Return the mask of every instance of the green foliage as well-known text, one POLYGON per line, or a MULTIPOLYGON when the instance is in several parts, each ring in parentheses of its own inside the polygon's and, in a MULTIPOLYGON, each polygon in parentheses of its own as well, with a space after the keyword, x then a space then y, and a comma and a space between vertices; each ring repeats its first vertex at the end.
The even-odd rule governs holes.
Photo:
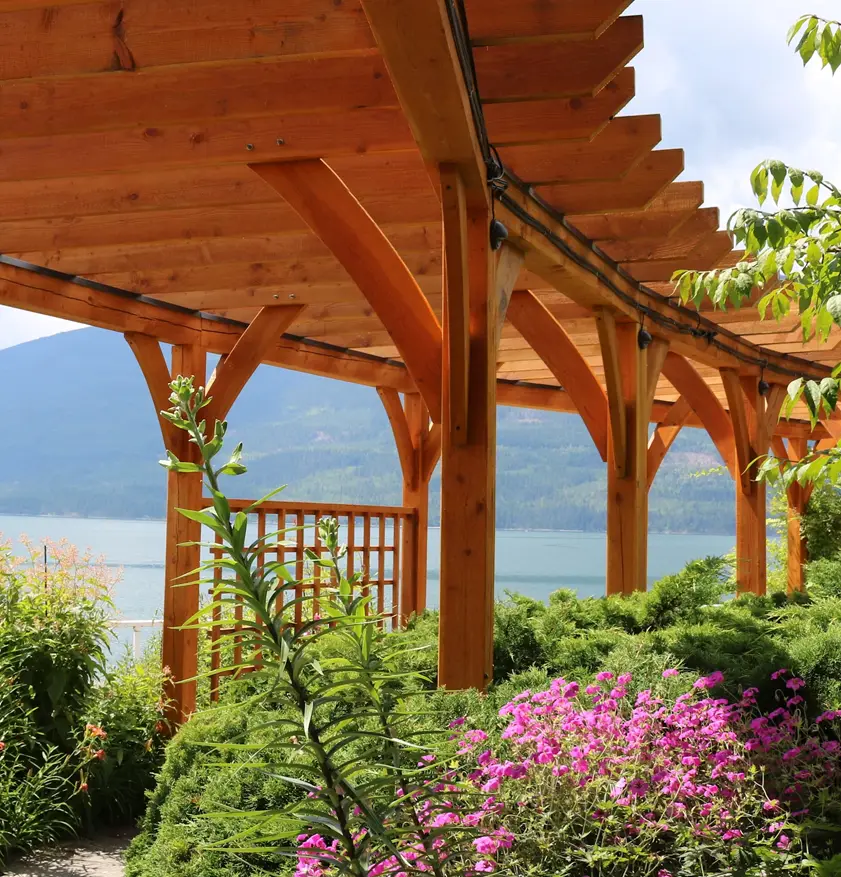
POLYGON ((808 544, 809 557, 811 561, 833 558, 841 552, 841 492, 831 486, 825 485, 814 490, 801 521, 801 530, 808 544))
POLYGON ((127 877, 245 877, 265 870, 280 870, 284 863, 282 857, 271 853, 232 855, 217 848, 233 834, 252 826, 246 810, 282 809, 299 800, 300 794, 294 786, 265 771, 255 770, 250 763, 255 759, 252 751, 236 747, 244 740, 269 747, 266 755, 271 755, 272 721, 278 717, 276 711, 253 702, 235 704, 199 713, 181 728, 166 750, 166 758, 137 835, 127 854, 127 877))
POLYGON ((98 675, 104 673, 108 634, 108 584, 100 568, 90 565, 88 558, 78 562, 70 549, 64 551, 54 545, 52 566, 42 571, 35 563, 21 564, 6 545, 0 551, 0 674, 15 679, 26 710, 34 712, 33 720, 44 742, 63 751, 75 749, 79 720, 84 711, 86 699, 98 675))
POLYGON ((820 59, 823 67, 829 66, 834 74, 841 65, 841 24, 837 21, 829 21, 814 15, 804 15, 793 25, 788 34, 788 43, 794 45, 805 66, 815 57, 820 59))
POLYGON ((92 762, 87 772, 86 818, 89 824, 127 824, 143 813, 146 805, 146 793, 154 786, 155 776, 162 763, 164 750, 168 737, 168 725, 164 716, 164 703, 162 696, 164 677, 160 669, 160 653, 151 648, 141 663, 126 657, 104 677, 89 694, 83 722, 106 731, 99 747, 104 753, 103 757, 92 762))
POLYGON ((236 855, 298 857, 293 841, 303 832, 309 842, 307 857, 299 860, 313 876, 326 868, 361 877, 388 859, 406 869, 428 870, 437 876, 466 872, 473 852, 470 842, 483 813, 469 827, 458 815, 468 811, 470 793, 442 772, 426 744, 431 732, 407 704, 407 697, 423 680, 398 664, 407 650, 400 637, 384 637, 358 574, 349 579, 341 571, 346 549, 338 544, 338 522, 324 519, 317 524, 321 550, 307 549, 313 575, 295 580, 296 562, 266 561, 266 546, 289 531, 266 534, 247 544, 248 515, 277 491, 233 516, 226 495, 220 490, 220 477, 244 474, 241 444, 221 466, 213 461, 222 452, 227 426, 216 421, 209 438, 201 412, 209 400, 190 378, 178 377, 171 385, 171 409, 161 415, 187 433, 194 448, 194 461, 179 460, 170 452, 163 464, 172 473, 200 472, 213 505, 201 511, 182 509, 180 513, 216 534, 218 549, 198 568, 199 584, 213 583, 212 602, 186 623, 204 632, 217 627, 222 643, 238 638, 245 664, 228 667, 235 675, 261 657, 246 683, 256 691, 250 703, 272 705, 276 710, 263 726, 270 739, 212 744, 216 752, 239 751, 252 756, 241 766, 282 780, 298 793, 286 807, 249 808, 233 818, 252 823, 214 848, 236 855), (233 632, 227 616, 235 602, 252 622, 233 632), (293 624, 297 607, 303 608, 304 624, 293 624), (297 597, 285 603, 287 589, 297 597), (448 818, 439 824, 433 820, 440 814, 448 818))
MULTIPOLYGON (((739 209, 727 224, 737 243, 744 246, 745 258, 734 267, 709 271, 678 271, 674 276, 681 299, 699 306, 707 298, 718 308, 741 307, 758 288, 764 293, 757 305, 761 318, 783 319, 794 309, 799 314, 804 342, 814 336, 825 342, 833 326, 841 323, 841 190, 818 170, 803 170, 774 158, 759 163, 750 176, 751 187, 760 207, 739 209), (774 208, 763 209, 770 198, 774 208)), ((788 38, 806 65, 816 58, 834 74, 841 65, 841 23, 805 14, 790 29, 788 38)), ((761 463, 758 477, 785 485, 841 481, 841 446, 809 455, 802 461, 780 468, 780 462, 770 456, 761 463)), ((839 393, 840 364, 829 377, 819 380, 799 378, 790 383, 783 413, 789 417, 798 403, 804 402, 813 426, 836 409, 839 393)))
POLYGON ((26 690, 11 678, 0 678, 0 867, 11 850, 27 850, 36 845, 52 841, 72 830, 77 822, 72 801, 76 791, 70 778, 73 769, 82 763, 76 753, 66 754, 42 740, 32 712, 26 708, 26 690))
POLYGON ((65 544, 50 545, 49 562, 44 567, 40 551, 32 550, 29 564, 14 558, 7 546, 0 551, 0 860, 12 850, 24 850, 74 832, 84 822, 91 826, 106 821, 124 821, 141 811, 145 793, 161 760, 163 743, 155 728, 159 720, 160 674, 125 662, 110 672, 106 667, 110 614, 109 577, 105 567, 65 544))

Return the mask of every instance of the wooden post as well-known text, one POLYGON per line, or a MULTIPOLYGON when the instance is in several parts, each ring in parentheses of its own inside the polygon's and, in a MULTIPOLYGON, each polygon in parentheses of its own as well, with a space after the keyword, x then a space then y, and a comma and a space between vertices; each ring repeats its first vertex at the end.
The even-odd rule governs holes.
POLYGON ((405 398, 406 419, 414 450, 414 463, 412 472, 404 473, 403 490, 403 505, 414 508, 416 513, 414 529, 410 543, 406 547, 411 550, 404 553, 404 576, 407 586, 401 589, 400 610, 401 622, 405 624, 412 613, 422 613, 426 609, 427 589, 427 571, 429 508, 429 483, 438 454, 430 466, 424 467, 424 457, 430 454, 430 434, 428 410, 419 394, 407 394, 405 398))
POLYGON ((649 419, 657 382, 668 347, 658 340, 644 350, 638 342, 639 326, 635 323, 616 324, 612 311, 598 310, 596 314, 599 338, 604 360, 610 423, 607 462, 607 595, 628 594, 647 587, 648 488, 647 469, 649 419))
POLYGON ((463 200, 452 209, 465 211, 466 216, 452 215, 445 204, 444 223, 457 233, 444 235, 446 265, 461 264, 463 249, 467 255, 466 289, 450 287, 460 272, 451 269, 445 273, 442 432, 441 544, 439 655, 439 684, 450 689, 485 688, 492 677, 495 522, 496 408, 496 364, 497 298, 493 282, 493 261, 489 241, 490 212, 479 208, 465 209, 463 200), (451 369, 450 352, 463 350, 462 339, 450 337, 455 332, 468 332, 468 381, 465 430, 462 426, 459 399, 462 363, 451 369), (467 295, 469 318, 466 324, 460 319, 463 299, 467 295))
MULTIPOLYGON (((167 484, 166 546, 162 650, 162 663, 170 670, 172 680, 169 684, 167 693, 172 700, 170 719, 177 724, 186 720, 196 708, 196 683, 194 679, 198 670, 198 631, 178 629, 199 610, 199 584, 191 582, 190 574, 200 565, 200 550, 197 546, 183 544, 201 540, 201 526, 178 513, 178 508, 199 509, 202 503, 202 473, 177 473, 169 472, 167 484)), ((206 352, 197 345, 177 345, 172 348, 171 376, 194 376, 196 386, 203 386, 206 375, 206 352)), ((181 461, 194 460, 194 447, 188 440, 187 433, 180 430, 175 434, 173 451, 181 461)))
POLYGON ((807 486, 795 484, 787 489, 787 584, 789 593, 805 590, 804 566, 808 559, 808 546, 802 531, 801 520, 808 504, 807 486))
POLYGON ((401 550, 403 565, 399 593, 398 620, 404 626, 412 614, 422 612, 426 607, 429 483, 440 453, 440 425, 430 427, 429 411, 419 393, 406 394, 405 405, 401 404, 399 394, 391 388, 377 388, 390 422, 398 451, 403 479, 403 505, 415 509, 415 517, 411 526, 404 526, 401 550))
MULTIPOLYGON (((808 560, 808 546, 802 531, 801 522, 813 490, 813 485, 802 485, 794 483, 787 488, 787 588, 789 593, 805 590, 804 566, 808 560)), ((809 452, 809 442, 804 438, 789 438, 787 446, 784 438, 772 437, 772 448, 783 469, 787 461, 797 462, 803 459, 809 452)))
POLYGON ((736 492, 736 569, 737 589, 739 593, 765 594, 767 586, 767 568, 766 545, 767 527, 765 482, 756 481, 756 461, 767 454, 773 431, 785 393, 785 388, 774 386, 767 397, 760 396, 757 379, 753 376, 740 376, 736 370, 722 369, 721 374, 729 408, 735 442, 737 463, 736 492))

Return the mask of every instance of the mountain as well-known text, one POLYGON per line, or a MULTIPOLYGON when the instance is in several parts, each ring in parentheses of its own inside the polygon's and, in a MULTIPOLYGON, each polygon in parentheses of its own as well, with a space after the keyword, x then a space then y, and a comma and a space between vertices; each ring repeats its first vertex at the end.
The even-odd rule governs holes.
MULTIPOLYGON (((164 451, 152 404, 138 365, 121 335, 96 329, 81 329, 0 350, 0 381, 6 413, 0 435, 0 513, 73 515, 124 518, 163 517, 165 477, 157 463, 164 451)), ((399 466, 389 425, 375 390, 271 367, 260 367, 229 414, 230 438, 243 441, 249 472, 228 489, 238 496, 259 496, 281 483, 289 485, 285 496, 295 500, 400 504, 399 466)), ((498 523, 501 528, 604 530, 606 472, 580 419, 574 415, 501 408, 498 425, 498 523)), ((651 494, 651 530, 665 532, 729 533, 733 530, 734 489, 728 476, 693 477, 694 473, 717 466, 720 459, 702 430, 684 430, 664 463, 651 494)), ((432 484, 433 520, 437 520, 438 480, 432 484)))

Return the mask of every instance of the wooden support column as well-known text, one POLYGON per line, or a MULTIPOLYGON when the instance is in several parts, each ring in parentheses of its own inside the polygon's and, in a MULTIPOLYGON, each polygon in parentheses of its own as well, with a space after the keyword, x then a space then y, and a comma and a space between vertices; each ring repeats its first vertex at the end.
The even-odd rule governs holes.
POLYGON ((756 461, 767 454, 772 434, 785 394, 785 388, 774 386, 766 398, 760 395, 756 378, 752 376, 741 377, 735 369, 721 369, 721 376, 727 398, 735 442, 737 466, 736 489, 736 570, 737 588, 740 593, 765 594, 767 585, 766 531, 767 527, 765 483, 756 481, 756 461))
MULTIPOLYGON (((805 565, 808 560, 808 546, 802 531, 801 520, 812 494, 813 485, 802 485, 795 483, 787 487, 787 584, 789 593, 805 590, 805 565)), ((805 438, 793 438, 789 440, 787 447, 784 438, 774 437, 772 441, 772 449, 775 455, 781 462, 782 469, 786 461, 797 462, 803 459, 809 452, 809 444, 805 438)))
POLYGON ((402 546, 403 567, 398 596, 398 617, 402 627, 413 614, 419 614, 426 609, 429 500, 429 483, 440 455, 441 445, 441 425, 430 425, 429 411, 419 393, 406 394, 405 403, 401 405, 399 393, 387 388, 379 388, 378 392, 385 408, 394 434, 403 477, 403 506, 415 508, 416 516, 415 527, 404 527, 402 546))
MULTIPOLYGON (((447 271, 445 283, 443 385, 439 663, 439 684, 449 689, 485 688, 492 677, 495 524, 496 404, 496 350, 497 302, 493 281, 493 261, 489 243, 489 211, 477 209, 465 214, 465 234, 458 244, 467 251, 467 290, 453 290, 448 286, 456 272, 447 271), (449 352, 463 349, 462 340, 451 336, 465 331, 469 358, 465 433, 459 420, 460 363, 452 370, 449 352), (465 322, 450 318, 450 309, 458 310, 466 293, 470 318, 465 322)), ((462 253, 446 250, 447 265, 460 261, 462 253)), ((444 236, 448 245, 456 236, 444 236)), ((445 222, 451 221, 445 212, 445 222)))
MULTIPOLYGON (((178 508, 201 509, 203 491, 201 473, 169 473, 167 483, 164 601, 162 644, 162 665, 169 670, 165 693, 169 701, 168 717, 173 727, 183 722, 195 711, 198 639, 196 630, 180 629, 199 610, 199 584, 191 582, 190 574, 200 565, 200 549, 194 544, 201 540, 201 526, 178 513, 178 508)), ((127 332, 126 338, 142 369, 157 413, 169 408, 169 382, 175 375, 193 376, 197 387, 204 385, 206 373, 206 353, 196 344, 173 345, 171 369, 167 365, 158 341, 150 336, 127 332)), ((159 417, 166 449, 173 452, 181 461, 195 461, 195 446, 189 442, 187 433, 174 427, 159 417)))
POLYGON ((634 593, 647 587, 648 483, 647 475, 648 427, 657 382, 669 346, 657 339, 645 350, 638 343, 639 324, 633 323, 616 324, 612 311, 597 309, 596 314, 598 333, 604 363, 610 424, 607 460, 607 595, 634 593))
MULTIPOLYGON (((199 610, 200 597, 199 583, 191 581, 191 575, 200 565, 200 548, 191 544, 201 540, 201 526, 178 513, 179 508, 196 509, 202 508, 203 484, 201 473, 168 473, 167 484, 165 586, 164 598, 162 663, 170 668, 174 682, 169 693, 173 700, 171 715, 175 723, 182 723, 196 710, 196 677, 198 670, 198 630, 179 629, 199 610)), ((198 345, 179 345, 172 348, 171 376, 194 376, 196 386, 204 386, 206 375, 206 353, 198 345)), ((179 430, 172 450, 181 461, 195 461, 195 447, 190 443, 186 432, 179 430)))

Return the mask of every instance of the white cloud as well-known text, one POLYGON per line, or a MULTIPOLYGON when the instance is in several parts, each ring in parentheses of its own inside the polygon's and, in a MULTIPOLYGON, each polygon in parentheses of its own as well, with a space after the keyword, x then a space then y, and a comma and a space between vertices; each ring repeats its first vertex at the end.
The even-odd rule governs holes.
POLYGON ((751 169, 763 159, 772 157, 806 168, 818 168, 830 178, 841 181, 841 116, 835 109, 841 105, 841 73, 836 77, 814 65, 806 69, 786 41, 787 30, 801 14, 814 13, 830 18, 838 17, 838 0, 636 0, 628 12, 644 15, 646 47, 633 63, 637 70, 637 95, 627 112, 662 114, 665 147, 682 147, 686 154, 686 179, 704 180, 707 204, 721 207, 723 221, 739 206, 753 203, 748 180, 751 169))
POLYGON ((52 317, 36 314, 7 307, 0 307, 0 349, 23 343, 38 338, 80 328, 78 324, 52 317))

